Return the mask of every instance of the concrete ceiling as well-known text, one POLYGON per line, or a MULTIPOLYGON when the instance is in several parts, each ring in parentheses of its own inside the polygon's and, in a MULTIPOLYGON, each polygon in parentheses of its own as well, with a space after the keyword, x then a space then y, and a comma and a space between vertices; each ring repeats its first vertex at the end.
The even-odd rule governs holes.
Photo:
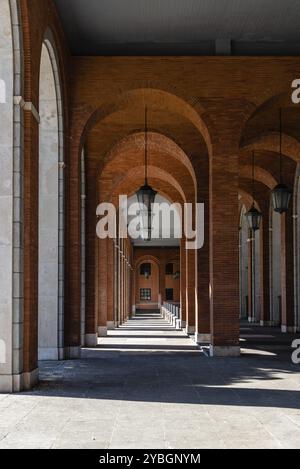
POLYGON ((300 0, 294 0, 54 0, 60 14, 67 36, 72 54, 77 55, 226 55, 300 55, 300 0))

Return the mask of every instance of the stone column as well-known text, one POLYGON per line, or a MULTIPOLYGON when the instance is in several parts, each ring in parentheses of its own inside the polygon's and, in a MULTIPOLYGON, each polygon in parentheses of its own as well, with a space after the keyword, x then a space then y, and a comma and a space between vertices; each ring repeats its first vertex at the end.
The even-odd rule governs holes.
POLYGON ((252 299, 253 301, 252 294, 252 236, 250 232, 250 230, 248 230, 248 236, 247 240, 248 246, 247 245, 248 267, 248 283, 247 281, 248 289, 248 322, 251 322, 252 308, 252 299))
POLYGON ((25 136, 28 131, 28 137, 25 142, 24 155, 24 344, 24 360, 23 364, 26 377, 26 382, 25 387, 30 388, 33 383, 37 381, 38 371, 38 283, 38 211, 39 182, 38 159, 38 123, 30 111, 25 111, 24 116, 25 136))
POLYGON ((122 277, 121 279, 122 274, 121 267, 121 257, 120 250, 121 240, 119 240, 117 260, 118 264, 118 326, 120 326, 122 322, 121 315, 121 297, 122 299, 121 292, 121 283, 122 277))
POLYGON ((124 256, 124 239, 121 239, 121 247, 120 260, 121 276, 120 280, 121 284, 121 324, 125 323, 124 322, 124 256))
POLYGON ((107 335, 107 291, 108 287, 107 282, 107 252, 108 254, 107 245, 107 238, 103 239, 99 239, 98 244, 99 248, 98 265, 99 278, 97 287, 98 289, 98 296, 99 300, 98 305, 98 336, 102 337, 107 335))
POLYGON ((13 99, 14 92, 22 80, 22 70, 13 70, 14 61, 22 61, 22 50, 20 42, 21 34, 17 8, 15 2, 1 2, 0 27, 1 32, 0 45, 0 103, 1 125, 0 158, 1 163, 0 182, 0 212, 1 216, 0 227, 0 339, 0 393, 18 392, 22 390, 25 377, 25 384, 30 385, 37 381, 38 377, 36 369, 29 375, 23 375, 23 313, 24 299, 23 295, 24 269, 23 262, 24 246, 23 229, 24 215, 23 208, 24 200, 23 181, 24 177, 22 164, 24 151, 23 130, 23 111, 19 100, 13 99))
MULTIPOLYGON (((85 276, 85 343, 86 347, 93 347, 97 345, 98 333, 97 329, 98 325, 98 315, 97 311, 99 299, 99 275, 99 240, 96 235, 96 225, 97 221, 96 216, 96 187, 90 183, 86 189, 86 222, 85 245, 86 258, 85 263, 86 267, 85 276)), ((88 178, 91 173, 88 163, 86 166, 86 172, 88 178)))
POLYGON ((66 237, 66 270, 67 274, 65 280, 65 300, 64 323, 65 332, 64 339, 65 357, 70 359, 79 358, 81 353, 81 255, 81 176, 81 161, 79 153, 80 139, 80 135, 73 135, 70 140, 71 144, 69 159, 70 163, 66 168, 65 172, 66 176, 66 223, 65 227, 66 237))
POLYGON ((286 214, 281 214, 281 231, 282 235, 281 242, 281 316, 281 328, 282 332, 288 332, 292 333, 295 332, 294 325, 294 265, 293 254, 294 256, 293 247, 294 244, 293 239, 293 227, 292 206, 291 202, 289 210, 286 214))
POLYGON ((248 253, 249 257, 248 268, 248 300, 249 304, 248 313, 248 323, 255 322, 255 306, 256 304, 254 292, 255 290, 254 280, 255 270, 255 233, 249 230, 248 245, 248 253))
POLYGON ((270 215, 269 206, 263 206, 261 203, 261 208, 263 216, 261 228, 261 254, 260 252, 261 260, 261 309, 260 326, 270 326, 270 241, 270 215))
MULTIPOLYGON (((131 280, 132 284, 131 291, 131 302, 132 306, 131 313, 132 311, 132 316, 134 316, 136 311, 136 287, 137 289, 136 282, 136 274, 135 270, 132 270, 131 271, 131 280)), ((133 269, 133 267, 131 268, 133 269)))
POLYGON ((197 293, 196 270, 196 259, 197 251, 193 249, 187 249, 185 253, 186 261, 186 332, 189 334, 195 334, 196 316, 196 297, 197 293))
POLYGON ((119 258, 118 249, 116 244, 116 240, 114 240, 114 327, 118 327, 118 264, 119 258))
POLYGON ((124 251, 125 249, 124 256, 125 256, 123 260, 124 260, 124 304, 124 320, 126 323, 128 316, 128 286, 127 267, 127 251, 126 240, 125 242, 124 251))
POLYGON ((209 296, 209 216, 208 218, 209 207, 208 200, 205 204, 204 246, 198 250, 196 254, 197 258, 197 293, 198 313, 196 317, 196 333, 195 338, 196 342, 210 342, 211 338, 210 333, 210 319, 209 296))
POLYGON ((197 307, 198 313, 196 316, 196 328, 195 339, 197 343, 206 342, 210 343, 210 319, 209 296, 209 165, 208 156, 201 158, 201 164, 197 162, 197 201, 204 204, 204 226, 202 227, 204 231, 204 245, 197 250, 197 262, 196 266, 197 272, 197 307))
POLYGON ((110 330, 114 329, 115 325, 114 324, 114 250, 115 250, 114 246, 113 239, 108 238, 107 241, 107 329, 110 330))
POLYGON ((163 304, 166 299, 166 294, 165 289, 166 291, 165 274, 165 262, 162 260, 159 265, 159 293, 161 301, 161 304, 163 304))
POLYGON ((186 258, 185 239, 183 238, 181 239, 180 248, 180 294, 181 316, 181 327, 184 328, 186 327, 186 258))

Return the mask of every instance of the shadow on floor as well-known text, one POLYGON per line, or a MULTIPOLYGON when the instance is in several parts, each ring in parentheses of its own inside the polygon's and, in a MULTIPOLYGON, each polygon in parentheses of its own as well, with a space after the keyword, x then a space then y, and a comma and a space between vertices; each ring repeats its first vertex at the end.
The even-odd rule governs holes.
POLYGON ((139 402, 197 404, 224 406, 259 407, 300 409, 300 365, 294 365, 291 360, 291 340, 300 335, 282 334, 274 328, 263 328, 253 325, 241 324, 241 335, 242 355, 238 358, 207 358, 187 336, 167 325, 161 318, 159 332, 166 330, 169 334, 155 335, 151 326, 147 327, 147 321, 152 318, 142 318, 139 329, 130 328, 131 321, 129 325, 112 332, 109 338, 94 349, 84 349, 81 360, 54 362, 42 362, 40 366, 40 384, 26 395, 40 396, 139 402), (137 338, 143 343, 134 343, 137 338), (130 331, 134 331, 134 335, 130 336, 130 331), (171 343, 178 339, 178 344, 171 343), (164 345, 158 342, 164 340, 164 345))

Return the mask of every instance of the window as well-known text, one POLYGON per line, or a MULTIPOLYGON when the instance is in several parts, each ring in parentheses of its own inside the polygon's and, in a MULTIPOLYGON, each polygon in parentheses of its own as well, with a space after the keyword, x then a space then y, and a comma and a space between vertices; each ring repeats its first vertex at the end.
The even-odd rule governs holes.
POLYGON ((141 263, 140 270, 140 275, 146 276, 147 277, 151 276, 151 264, 149 263, 143 263, 142 265, 141 263))
POLYGON ((167 265, 166 263, 165 274, 168 275, 173 275, 174 271, 173 273, 173 263, 168 263, 167 265))
POLYGON ((174 299, 174 295, 173 290, 172 288, 168 288, 167 290, 166 288, 166 301, 173 301, 174 299))
POLYGON ((151 289, 145 288, 141 289, 140 290, 140 300, 149 301, 151 300, 151 289))

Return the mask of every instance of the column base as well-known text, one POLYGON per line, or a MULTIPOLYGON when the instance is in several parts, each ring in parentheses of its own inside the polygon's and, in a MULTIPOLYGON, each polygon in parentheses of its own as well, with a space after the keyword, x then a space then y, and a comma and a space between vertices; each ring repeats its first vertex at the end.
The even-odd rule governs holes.
POLYGON ((280 327, 280 323, 278 321, 274 321, 270 320, 268 321, 260 321, 260 325, 262 326, 271 327, 280 327))
POLYGON ((186 321, 181 320, 181 325, 182 329, 185 329, 186 327, 186 321))
POLYGON ((65 347, 65 359, 79 359, 81 356, 81 347, 79 346, 71 346, 69 347, 65 347))
POLYGON ((106 337, 107 335, 107 326, 99 326, 98 329, 98 337, 106 337))
POLYGON ((281 325, 281 332, 284 333, 289 333, 291 334, 296 333, 296 327, 292 326, 281 325))
POLYGON ((176 319, 176 330, 181 330, 182 328, 182 323, 181 319, 176 319))
POLYGON ((29 390, 37 384, 39 380, 39 371, 37 367, 36 369, 30 372, 27 372, 23 373, 23 387, 25 390, 29 390))
POLYGON ((187 327, 186 325, 185 331, 186 329, 186 333, 190 335, 195 334, 195 326, 192 326, 188 325, 187 327))
POLYGON ((58 350, 58 360, 64 360, 65 358, 65 349, 62 347, 61 346, 58 350))
POLYGON ((98 344, 98 337, 96 333, 92 334, 85 334, 85 346, 88 347, 96 347, 98 344))
POLYGON ((54 360, 58 360, 59 358, 58 348, 54 347, 39 347, 38 350, 38 360, 41 361, 45 361, 49 360, 50 361, 54 360))
POLYGON ((240 347, 238 346, 218 346, 210 345, 210 357, 239 357, 240 355, 240 347))
POLYGON ((0 375, 0 393, 9 394, 22 391, 23 387, 23 374, 19 374, 17 375, 0 375))
POLYGON ((115 325, 114 321, 108 321, 107 324, 107 330, 113 330, 115 329, 115 325))
POLYGON ((256 318, 250 317, 248 317, 248 322, 251 323, 256 323, 257 322, 256 318))
POLYGON ((197 333, 196 331, 195 336, 195 342, 198 343, 210 343, 211 341, 211 334, 197 333))
POLYGON ((24 390, 29 390, 38 384, 39 378, 39 372, 38 368, 30 372, 21 373, 17 375, 0 375, 0 393, 10 394, 20 392, 24 390))
POLYGON ((272 321, 268 321, 262 320, 260 322, 260 326, 265 327, 271 327, 272 325, 272 321))

